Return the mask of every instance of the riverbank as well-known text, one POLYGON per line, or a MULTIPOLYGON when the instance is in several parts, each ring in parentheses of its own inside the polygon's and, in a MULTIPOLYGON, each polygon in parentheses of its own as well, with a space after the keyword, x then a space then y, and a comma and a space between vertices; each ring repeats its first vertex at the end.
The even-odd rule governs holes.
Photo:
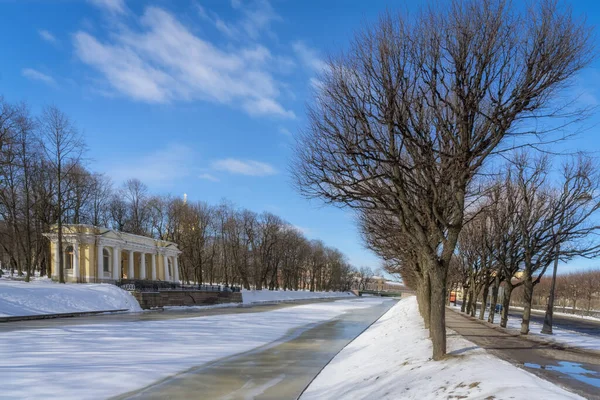
POLYGON ((448 359, 436 362, 431 360, 431 343, 417 310, 416 297, 411 297, 401 301, 354 341, 341 351, 317 377, 302 396, 302 400, 343 398, 348 399, 437 399, 442 398, 489 399, 529 399, 533 398, 556 399, 580 399, 582 398, 534 375, 497 358, 472 343, 449 331, 448 340, 448 359))

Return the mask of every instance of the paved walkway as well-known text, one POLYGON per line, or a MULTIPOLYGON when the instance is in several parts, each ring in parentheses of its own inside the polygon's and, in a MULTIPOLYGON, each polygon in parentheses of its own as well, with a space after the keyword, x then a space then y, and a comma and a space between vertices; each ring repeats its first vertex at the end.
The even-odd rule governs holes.
MULTIPOLYGON (((553 327, 581 333, 588 335, 600 337, 600 320, 586 319, 576 316, 566 316, 555 312, 553 319, 553 327)), ((532 310, 530 321, 543 325, 545 315, 545 311, 532 310)), ((521 320, 523 311, 519 309, 511 309, 509 311, 509 316, 515 317, 521 320)))
POLYGON ((447 308, 446 317, 447 327, 480 347, 485 349, 496 356, 556 384, 590 399, 600 399, 600 355, 589 353, 576 352, 563 349, 558 345, 552 344, 545 344, 530 340, 519 334, 493 328, 453 310, 447 308))

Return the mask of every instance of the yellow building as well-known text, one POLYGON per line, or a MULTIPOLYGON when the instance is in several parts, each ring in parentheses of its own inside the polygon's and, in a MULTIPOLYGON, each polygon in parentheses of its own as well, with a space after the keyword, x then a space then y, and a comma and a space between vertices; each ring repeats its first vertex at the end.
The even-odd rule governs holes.
MULTIPOLYGON (((112 282, 123 279, 146 279, 179 282, 178 256, 180 252, 175 243, 89 225, 63 225, 63 236, 64 277, 66 282, 112 282)), ((58 279, 58 270, 59 260, 57 227, 54 225, 52 232, 43 234, 51 240, 51 270, 53 279, 58 279)))

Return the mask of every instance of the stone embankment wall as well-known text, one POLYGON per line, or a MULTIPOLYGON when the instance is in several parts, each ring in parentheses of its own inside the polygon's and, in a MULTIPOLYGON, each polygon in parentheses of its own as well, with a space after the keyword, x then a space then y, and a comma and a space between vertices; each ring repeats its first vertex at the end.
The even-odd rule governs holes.
POLYGON ((239 292, 221 292, 199 291, 171 291, 149 292, 139 292, 133 291, 132 294, 138 301, 141 307, 144 309, 156 308, 168 306, 203 306, 228 303, 242 303, 242 294, 239 292))

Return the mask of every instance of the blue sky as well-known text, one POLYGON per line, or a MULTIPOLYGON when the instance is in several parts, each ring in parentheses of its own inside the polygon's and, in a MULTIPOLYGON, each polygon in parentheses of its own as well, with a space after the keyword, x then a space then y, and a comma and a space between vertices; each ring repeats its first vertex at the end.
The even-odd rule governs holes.
MULTIPOLYGON (((293 134, 305 124, 305 107, 326 54, 344 49, 356 28, 375 19, 387 7, 415 8, 421 3, 371 0, 302 0, 180 0, 176 1, 110 0, 0 0, 0 55, 0 93, 9 101, 25 100, 36 111, 46 104, 55 104, 72 117, 82 131, 89 147, 90 169, 108 174, 117 185, 125 179, 135 176, 143 181, 156 193, 168 193, 214 204, 223 199, 258 212, 265 210, 278 214, 301 229, 311 238, 319 238, 343 251, 355 265, 378 267, 379 259, 363 248, 351 215, 347 212, 303 199, 292 187, 288 170, 293 134)), ((597 62, 582 74, 575 87, 589 104, 597 105, 599 71, 597 62)), ((565 146, 595 151, 599 149, 594 118, 587 123, 591 128, 579 138, 565 146)), ((598 24, 600 7, 592 1, 577 1, 572 4, 576 14, 586 15, 591 26, 598 24)), ((580 262, 566 269, 600 263, 580 262)))

